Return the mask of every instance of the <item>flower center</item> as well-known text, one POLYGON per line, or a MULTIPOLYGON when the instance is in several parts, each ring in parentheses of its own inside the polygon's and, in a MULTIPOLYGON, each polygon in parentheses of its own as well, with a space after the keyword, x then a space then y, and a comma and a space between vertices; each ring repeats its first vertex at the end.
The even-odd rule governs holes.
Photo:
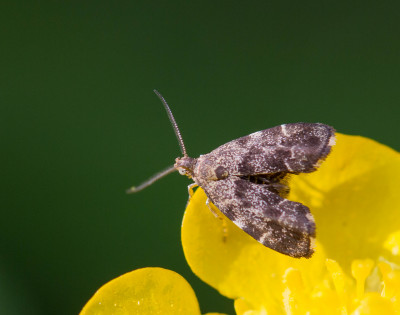
POLYGON ((338 263, 331 259, 327 259, 326 262, 327 273, 321 283, 310 289, 305 286, 301 277, 301 273, 298 269, 288 268, 283 277, 284 288, 283 299, 284 309, 287 314, 355 314, 397 314, 400 310, 400 266, 382 259, 375 263, 372 259, 362 259, 352 260, 351 269, 352 278, 346 275, 338 263))

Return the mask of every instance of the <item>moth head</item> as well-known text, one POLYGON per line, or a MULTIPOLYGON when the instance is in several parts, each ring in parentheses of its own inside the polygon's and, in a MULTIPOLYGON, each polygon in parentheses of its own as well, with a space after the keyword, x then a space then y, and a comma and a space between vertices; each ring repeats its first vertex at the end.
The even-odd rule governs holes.
POLYGON ((193 175, 193 172, 196 161, 196 159, 186 156, 185 156, 181 158, 176 158, 174 167, 178 170, 181 175, 185 175, 192 179, 193 175))

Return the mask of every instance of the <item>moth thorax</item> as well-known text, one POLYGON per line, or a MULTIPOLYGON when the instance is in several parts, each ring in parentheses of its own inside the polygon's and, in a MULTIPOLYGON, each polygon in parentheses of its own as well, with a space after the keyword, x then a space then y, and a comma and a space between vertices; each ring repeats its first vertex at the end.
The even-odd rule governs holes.
POLYGON ((227 168, 219 164, 217 159, 212 158, 208 155, 201 155, 198 160, 194 172, 198 180, 215 181, 224 179, 229 176, 229 172, 227 168))
POLYGON ((191 178, 193 177, 193 173, 194 167, 196 163, 196 160, 197 159, 185 156, 181 158, 176 158, 174 167, 178 170, 181 175, 185 175, 191 178))

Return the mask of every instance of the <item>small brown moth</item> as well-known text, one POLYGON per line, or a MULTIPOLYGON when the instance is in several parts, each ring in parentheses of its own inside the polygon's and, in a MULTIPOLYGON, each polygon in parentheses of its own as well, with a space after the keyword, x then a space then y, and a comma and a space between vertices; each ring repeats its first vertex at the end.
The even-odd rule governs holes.
POLYGON ((284 254, 297 258, 304 257, 309 258, 313 253, 313 243, 315 236, 315 223, 308 207, 300 203, 291 201, 286 198, 289 192, 288 181, 291 174, 308 173, 315 171, 331 151, 331 147, 335 144, 335 130, 330 126, 319 123, 299 123, 285 124, 268 129, 256 132, 229 142, 208 153, 197 158, 192 158, 188 156, 177 124, 167 103, 163 97, 158 91, 154 91, 164 105, 180 145, 183 157, 177 158, 174 165, 157 174, 139 186, 128 189, 128 193, 140 191, 162 177, 176 170, 182 175, 186 175, 195 182, 189 186, 189 193, 194 186, 200 186, 205 192, 209 200, 227 217, 248 234, 267 247, 284 254))

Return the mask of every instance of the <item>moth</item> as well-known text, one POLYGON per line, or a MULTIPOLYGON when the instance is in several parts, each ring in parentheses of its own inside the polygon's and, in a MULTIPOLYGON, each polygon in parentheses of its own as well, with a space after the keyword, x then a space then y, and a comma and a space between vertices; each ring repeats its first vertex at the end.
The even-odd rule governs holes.
POLYGON ((201 155, 197 158, 192 158, 188 156, 179 128, 169 107, 163 96, 157 90, 153 90, 160 99, 166 110, 175 132, 183 156, 176 158, 174 165, 155 175, 140 185, 127 190, 128 194, 140 191, 166 175, 177 170, 181 174, 193 179, 194 184, 189 185, 189 195, 195 186, 200 186, 208 196, 207 204, 211 201, 222 213, 241 229, 263 245, 283 254, 297 258, 303 257, 310 258, 314 251, 313 246, 315 236, 315 223, 309 208, 303 204, 286 199, 289 193, 288 181, 290 176, 301 173, 309 173, 315 171, 328 155, 335 142, 335 131, 333 127, 319 123, 295 123, 285 124, 250 134, 224 144, 207 154, 201 155))

